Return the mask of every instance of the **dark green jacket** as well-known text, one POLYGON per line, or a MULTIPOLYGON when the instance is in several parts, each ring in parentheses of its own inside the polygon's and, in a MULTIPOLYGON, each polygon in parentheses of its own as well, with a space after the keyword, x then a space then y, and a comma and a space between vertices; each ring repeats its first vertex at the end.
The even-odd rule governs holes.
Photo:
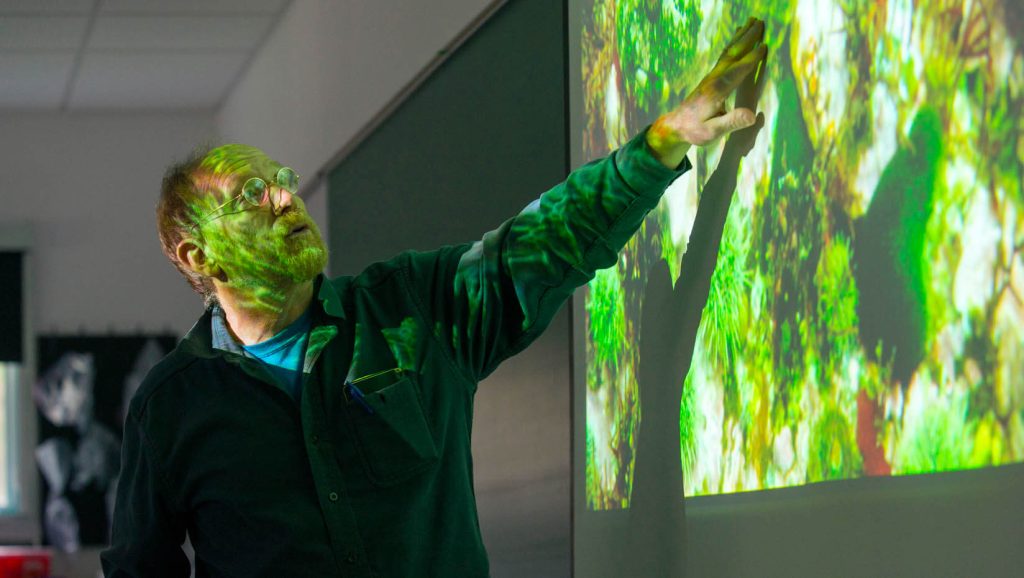
POLYGON ((356 277, 318 278, 300 405, 279 387, 257 361, 213 347, 210 309, 175 349, 152 370, 132 400, 126 421, 111 547, 100 555, 107 578, 187 576, 190 568, 181 548, 187 530, 196 552, 196 576, 240 578, 310 576, 405 578, 483 578, 490 573, 477 518, 470 447, 474 395, 479 381, 537 337, 576 288, 592 278, 596 269, 608 267, 674 178, 690 167, 686 161, 679 171, 667 170, 653 158, 641 134, 613 155, 583 167, 480 241, 427 252, 409 252, 371 266, 356 277))

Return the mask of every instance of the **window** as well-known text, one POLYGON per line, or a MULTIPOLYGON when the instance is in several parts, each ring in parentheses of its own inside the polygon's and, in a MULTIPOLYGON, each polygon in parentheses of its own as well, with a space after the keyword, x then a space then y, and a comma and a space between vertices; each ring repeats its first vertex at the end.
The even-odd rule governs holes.
POLYGON ((0 515, 20 512, 19 488, 20 484, 18 462, 19 444, 17 423, 18 419, 17 402, 24 366, 23 275, 22 252, 0 252, 0 285, 2 289, 0 301, 0 515))
POLYGON ((20 362, 2 361, 0 365, 0 443, 0 493, 0 515, 19 513, 20 509, 18 454, 21 440, 17 437, 17 395, 22 374, 20 362))
POLYGON ((30 286, 32 260, 30 249, 32 234, 30 226, 13 223, 0 224, 0 544, 38 544, 40 537, 37 497, 38 474, 33 462, 37 427, 31 395, 31 383, 34 378, 35 348, 30 315, 32 295, 30 286))

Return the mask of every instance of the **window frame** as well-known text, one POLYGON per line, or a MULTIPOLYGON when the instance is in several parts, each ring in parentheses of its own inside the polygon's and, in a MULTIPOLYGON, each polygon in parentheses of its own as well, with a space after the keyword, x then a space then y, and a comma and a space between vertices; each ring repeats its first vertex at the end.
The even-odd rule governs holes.
POLYGON ((15 420, 16 441, 11 449, 11 462, 17 469, 15 480, 17 484, 16 498, 18 502, 11 513, 0 514, 0 543, 39 546, 41 542, 41 529, 38 507, 39 473, 34 461, 34 451, 37 439, 37 420, 30 390, 36 378, 37 357, 34 321, 31 313, 34 307, 33 275, 32 228, 30 224, 19 222, 0 223, 0 251, 20 252, 22 256, 22 322, 23 358, 19 381, 14 396, 14 408, 7 408, 15 420))

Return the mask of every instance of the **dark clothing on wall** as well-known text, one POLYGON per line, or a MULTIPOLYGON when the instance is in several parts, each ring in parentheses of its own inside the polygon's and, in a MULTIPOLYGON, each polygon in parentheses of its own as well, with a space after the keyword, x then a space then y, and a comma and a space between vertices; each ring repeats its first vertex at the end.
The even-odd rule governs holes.
POLYGON ((317 278, 299 405, 277 385, 259 361, 213 347, 209 310, 179 345, 152 371, 132 401, 126 423, 112 545, 100 555, 107 578, 188 576, 189 568, 181 547, 187 530, 196 552, 196 574, 200 577, 348 576, 361 578, 486 577, 490 573, 477 518, 470 447, 474 397, 478 382, 537 337, 576 288, 592 278, 596 269, 609 267, 672 180, 691 167, 685 161, 678 171, 666 169, 653 157, 641 134, 608 158, 588 164, 478 242, 426 252, 409 252, 371 266, 355 277, 317 278))

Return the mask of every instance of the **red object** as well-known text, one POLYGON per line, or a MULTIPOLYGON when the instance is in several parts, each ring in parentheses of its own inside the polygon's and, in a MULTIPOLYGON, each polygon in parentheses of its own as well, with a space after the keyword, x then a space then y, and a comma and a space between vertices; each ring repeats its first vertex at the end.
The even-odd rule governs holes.
POLYGON ((884 450, 879 442, 879 432, 877 428, 876 417, 882 411, 876 402, 868 397, 865 391, 861 390, 858 394, 857 401, 857 416, 856 439, 863 458, 864 473, 868 476, 891 476, 891 466, 886 460, 884 450))
POLYGON ((0 547, 0 578, 47 578, 50 574, 51 555, 49 551, 42 549, 23 547, 0 547))

